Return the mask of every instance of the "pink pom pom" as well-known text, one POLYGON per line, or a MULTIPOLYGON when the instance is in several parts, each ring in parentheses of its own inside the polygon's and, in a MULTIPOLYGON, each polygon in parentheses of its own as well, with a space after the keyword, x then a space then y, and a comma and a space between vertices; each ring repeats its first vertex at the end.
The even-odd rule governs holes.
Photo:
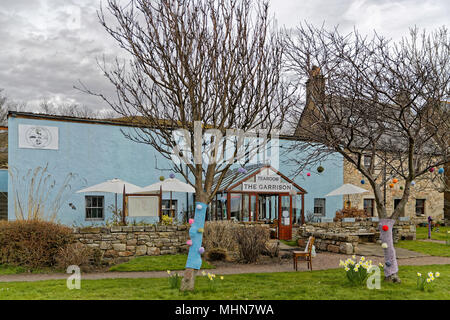
POLYGON ((192 224, 194 223, 194 219, 189 219, 189 224, 193 225, 192 224))
POLYGON ((192 246, 192 240, 187 240, 186 243, 188 246, 192 246))
POLYGON ((311 176, 311 173, 308 172, 307 175, 308 177, 311 176))

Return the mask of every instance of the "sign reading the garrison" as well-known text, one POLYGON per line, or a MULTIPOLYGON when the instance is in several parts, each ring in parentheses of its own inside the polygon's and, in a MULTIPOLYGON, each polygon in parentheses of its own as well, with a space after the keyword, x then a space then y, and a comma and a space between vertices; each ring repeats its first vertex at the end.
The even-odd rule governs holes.
POLYGON ((52 150, 58 150, 58 127, 41 126, 31 125, 24 125, 20 124, 18 127, 19 144, 19 148, 43 149, 52 150))
POLYGON ((257 175, 256 178, 256 182, 246 182, 242 183, 242 191, 263 192, 289 192, 293 188, 292 184, 288 183, 282 181, 280 176, 273 176, 257 175))

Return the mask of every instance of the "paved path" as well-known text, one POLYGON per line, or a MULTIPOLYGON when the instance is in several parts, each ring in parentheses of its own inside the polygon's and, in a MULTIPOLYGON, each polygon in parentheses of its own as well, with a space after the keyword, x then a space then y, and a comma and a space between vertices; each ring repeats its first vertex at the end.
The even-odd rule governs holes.
MULTIPOLYGON (((240 274, 251 273, 293 272, 293 265, 291 259, 283 259, 281 263, 277 264, 262 264, 258 265, 252 264, 222 264, 218 265, 216 269, 206 270, 204 271, 220 275, 240 274)), ((88 273, 82 274, 82 280, 112 279, 127 278, 162 278, 167 277, 167 271, 154 271, 152 272, 116 272, 88 273)), ((352 256, 325 252, 316 254, 318 255, 313 259, 313 270, 321 270, 339 268, 339 261, 344 260, 352 256)), ((68 274, 20 274, 16 275, 4 275, 0 276, 0 282, 34 281, 49 280, 67 279, 68 274)), ((450 257, 439 257, 425 256, 427 257, 399 258, 398 265, 418 265, 441 264, 450 264, 450 257)), ((378 256, 366 256, 366 259, 371 260, 376 264, 383 262, 383 258, 378 256)), ((299 261, 299 271, 307 271, 306 261, 299 261)))

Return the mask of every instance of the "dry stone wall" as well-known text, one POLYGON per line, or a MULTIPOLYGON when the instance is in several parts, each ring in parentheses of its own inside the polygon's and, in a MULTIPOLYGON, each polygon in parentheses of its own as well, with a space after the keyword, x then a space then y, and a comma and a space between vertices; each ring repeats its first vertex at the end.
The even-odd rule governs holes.
POLYGON ((186 243, 189 236, 187 224, 178 226, 123 226, 101 227, 75 228, 73 232, 77 241, 94 248, 99 249, 105 262, 121 260, 127 260, 133 257, 140 256, 149 256, 173 254, 187 252, 188 247, 186 243))
MULTIPOLYGON (((315 237, 315 246, 317 250, 337 253, 354 254, 358 254, 358 244, 364 242, 379 242, 380 234, 377 221, 373 221, 370 219, 355 219, 355 222, 335 222, 313 223, 307 224, 299 227, 297 233, 300 246, 305 246, 309 236, 315 237)), ((394 242, 401 240, 416 240, 416 227, 413 221, 397 221, 393 228, 393 234, 394 242)))

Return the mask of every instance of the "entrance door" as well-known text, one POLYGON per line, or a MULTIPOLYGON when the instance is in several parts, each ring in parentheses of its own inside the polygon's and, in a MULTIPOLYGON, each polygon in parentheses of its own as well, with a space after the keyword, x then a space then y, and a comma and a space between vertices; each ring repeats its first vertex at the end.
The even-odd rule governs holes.
POLYGON ((279 240, 292 240, 292 198, 288 195, 280 195, 279 198, 279 216, 278 214, 279 220, 278 224, 279 226, 279 240))

